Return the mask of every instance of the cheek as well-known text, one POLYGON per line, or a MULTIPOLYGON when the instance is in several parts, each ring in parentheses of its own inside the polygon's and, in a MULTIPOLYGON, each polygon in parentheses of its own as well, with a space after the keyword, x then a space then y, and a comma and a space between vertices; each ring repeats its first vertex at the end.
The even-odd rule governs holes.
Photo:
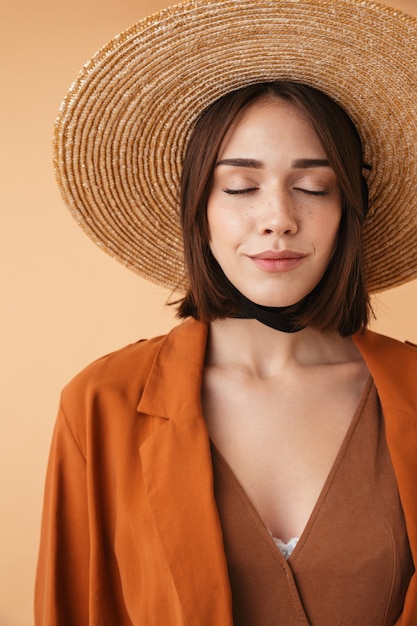
POLYGON ((327 243, 329 247, 333 247, 337 241, 338 235, 341 219, 342 212, 341 207, 337 206, 329 212, 322 216, 320 227, 321 232, 324 239, 327 243))
POLYGON ((217 209, 208 211, 208 229, 210 250, 214 257, 221 266, 230 261, 234 258, 242 240, 242 232, 238 220, 232 219, 228 213, 217 209))
POLYGON ((220 212, 214 203, 214 205, 209 202, 207 208, 208 238, 210 249, 214 257, 218 260, 218 250, 223 249, 223 240, 225 236, 225 226, 221 211, 220 212))
POLYGON ((337 246, 339 229, 340 225, 341 211, 334 210, 336 211, 327 212, 318 219, 314 220, 314 233, 312 243, 315 250, 315 254, 320 258, 327 263, 333 255, 337 246))
POLYGON ((340 219, 332 223, 328 228, 328 232, 329 234, 327 244, 328 254, 327 252, 328 262, 332 258, 336 250, 338 243, 339 239, 339 235, 340 219))
POLYGON ((213 192, 211 192, 207 204, 206 212, 208 229, 209 239, 211 240, 213 236, 215 236, 218 229, 218 225, 220 214, 217 203, 213 198, 213 192))
POLYGON ((209 202, 207 209, 207 216, 209 239, 212 242, 217 240, 231 243, 239 238, 239 234, 243 231, 243 220, 241 215, 234 211, 229 210, 225 207, 216 203, 210 204, 209 202))
POLYGON ((337 239, 341 222, 342 214, 342 208, 339 206, 337 206, 334 211, 333 215, 331 216, 330 223, 330 229, 329 229, 333 234, 333 239, 337 239))

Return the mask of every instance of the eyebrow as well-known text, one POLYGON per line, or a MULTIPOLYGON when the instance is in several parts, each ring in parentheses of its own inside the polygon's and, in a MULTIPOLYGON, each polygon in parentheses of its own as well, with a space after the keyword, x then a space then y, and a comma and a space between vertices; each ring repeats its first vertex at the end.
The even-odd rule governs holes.
POLYGON ((226 158, 228 159, 223 159, 217 162, 215 166, 216 167, 223 165, 229 166, 242 167, 247 168, 260 169, 264 168, 264 162, 252 159, 238 158, 226 158))
MULTIPOLYGON (((228 159, 223 159, 217 162, 215 167, 222 166, 230 166, 247 168, 258 169, 264 169, 264 163, 258 160, 241 158, 226 158, 228 159)), ((326 167, 330 167, 330 162, 326 159, 297 159, 291 163, 291 167, 295 169, 304 169, 326 167)))
POLYGON ((326 167, 330 167, 330 162, 326 159, 299 159, 292 162, 292 168, 302 169, 315 168, 326 167))

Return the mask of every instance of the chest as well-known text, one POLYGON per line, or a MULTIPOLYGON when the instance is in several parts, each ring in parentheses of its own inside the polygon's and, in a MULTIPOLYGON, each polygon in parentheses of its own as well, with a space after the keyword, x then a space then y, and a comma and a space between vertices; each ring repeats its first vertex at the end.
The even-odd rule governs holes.
POLYGON ((277 549, 265 526, 231 471, 214 447, 212 453, 216 499, 221 520, 231 581, 235 622, 243 626, 285 624, 289 626, 338 624, 342 622, 348 624, 393 624, 402 610, 405 594, 413 569, 396 483, 386 446, 382 419, 375 390, 369 381, 335 461, 306 526, 291 556, 286 561, 277 549))
POLYGON ((271 532, 286 541, 293 536, 300 536, 305 527, 350 426, 359 402, 366 378, 365 372, 345 373, 331 380, 322 372, 314 372, 300 380, 285 378, 244 384, 235 376, 219 378, 206 377, 203 387, 203 410, 211 439, 229 465, 237 479, 271 532))

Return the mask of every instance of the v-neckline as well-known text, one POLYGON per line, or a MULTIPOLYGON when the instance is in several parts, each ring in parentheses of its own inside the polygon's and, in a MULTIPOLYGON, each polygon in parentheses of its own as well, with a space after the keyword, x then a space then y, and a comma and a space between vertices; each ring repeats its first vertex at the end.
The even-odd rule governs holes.
POLYGON ((305 526, 290 556, 286 559, 274 542, 274 537, 260 515, 228 463, 224 458, 213 442, 210 440, 212 452, 222 464, 227 472, 235 489, 240 497, 245 503, 247 508, 261 533, 266 543, 273 551, 277 556, 285 567, 290 569, 291 562, 296 560, 313 528, 327 495, 330 490, 348 449, 373 386, 373 380, 371 375, 369 375, 347 430, 317 499, 315 503, 305 526))

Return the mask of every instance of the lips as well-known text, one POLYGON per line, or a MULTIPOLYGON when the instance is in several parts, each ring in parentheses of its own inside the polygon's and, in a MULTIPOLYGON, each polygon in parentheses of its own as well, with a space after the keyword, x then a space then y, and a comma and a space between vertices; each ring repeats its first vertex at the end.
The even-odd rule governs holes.
POLYGON ((298 251, 288 250, 275 251, 273 250, 269 250, 247 256, 259 268, 268 272, 285 272, 294 269, 300 265, 307 256, 303 253, 298 251))
POLYGON ((263 251, 263 252, 247 255, 254 259, 270 259, 270 260, 303 258, 307 255, 297 251, 287 250, 276 251, 272 250, 263 251))

